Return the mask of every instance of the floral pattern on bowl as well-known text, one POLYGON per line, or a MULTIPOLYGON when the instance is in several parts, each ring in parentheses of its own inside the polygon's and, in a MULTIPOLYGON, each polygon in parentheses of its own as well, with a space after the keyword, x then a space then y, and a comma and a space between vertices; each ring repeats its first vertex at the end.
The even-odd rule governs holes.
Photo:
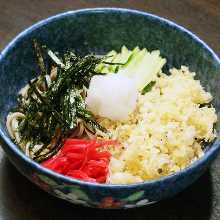
POLYGON ((154 203, 157 201, 149 201, 148 199, 144 198, 144 192, 143 190, 136 192, 132 194, 127 197, 119 199, 116 199, 111 196, 107 196, 103 198, 102 198, 98 201, 94 202, 94 200, 89 198, 89 197, 79 186, 75 185, 65 185, 61 184, 61 185, 49 178, 39 174, 38 175, 34 174, 32 177, 32 181, 45 191, 58 197, 59 198, 66 200, 73 203, 77 205, 81 205, 91 207, 95 207, 107 209, 128 208, 141 207, 139 206, 149 205, 154 203))

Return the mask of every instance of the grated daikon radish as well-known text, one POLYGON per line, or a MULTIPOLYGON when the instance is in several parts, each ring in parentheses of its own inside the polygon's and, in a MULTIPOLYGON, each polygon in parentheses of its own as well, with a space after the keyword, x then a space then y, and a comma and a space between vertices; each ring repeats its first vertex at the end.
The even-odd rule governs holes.
POLYGON ((88 107, 94 114, 99 116, 108 118, 112 120, 123 120, 127 119, 129 114, 133 112, 135 108, 138 94, 138 90, 133 80, 127 77, 120 74, 113 74, 111 73, 103 76, 98 75, 92 76, 87 94, 86 103, 88 107))

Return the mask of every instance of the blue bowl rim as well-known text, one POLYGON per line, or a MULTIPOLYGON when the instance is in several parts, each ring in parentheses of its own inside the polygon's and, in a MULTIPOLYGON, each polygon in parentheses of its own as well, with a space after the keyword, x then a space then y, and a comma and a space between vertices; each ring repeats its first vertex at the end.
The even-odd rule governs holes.
MULTIPOLYGON (((39 173, 49 176, 53 179, 57 179, 62 181, 64 183, 71 185, 77 184, 90 187, 93 186, 109 189, 110 188, 127 189, 138 188, 147 186, 151 186, 156 183, 168 182, 169 180, 179 178, 177 177, 186 175, 192 171, 205 162, 208 158, 216 155, 220 150, 220 140, 217 139, 207 152, 199 159, 180 171, 154 180, 150 180, 139 183, 127 184, 104 184, 87 182, 65 176, 45 168, 25 155, 13 141, 8 137, 4 133, 0 128, 0 136, 6 145, 10 147, 14 154, 19 157, 23 160, 33 168, 33 170, 38 170, 39 173)), ((123 13, 128 13, 136 15, 141 15, 147 17, 156 21, 161 22, 166 24, 170 27, 187 35, 193 40, 195 41, 206 50, 220 68, 220 60, 217 54, 203 41, 197 36, 182 26, 175 23, 169 20, 153 14, 137 10, 125 8, 107 7, 99 7, 97 8, 87 8, 60 13, 56 15, 51 16, 36 23, 27 28, 20 33, 13 39, 7 44, 0 54, 0 62, 6 56, 7 52, 11 50, 14 46, 20 39, 34 30, 53 21, 66 17, 70 15, 78 15, 90 13, 116 12, 123 13)))

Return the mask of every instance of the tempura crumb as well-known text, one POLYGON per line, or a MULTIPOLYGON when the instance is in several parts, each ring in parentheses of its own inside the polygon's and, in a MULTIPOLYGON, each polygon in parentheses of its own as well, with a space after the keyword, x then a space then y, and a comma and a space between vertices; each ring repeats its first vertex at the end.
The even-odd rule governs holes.
POLYGON ((171 174, 184 168, 203 155, 201 140, 212 141, 216 136, 213 126, 217 119, 215 109, 211 106, 203 105, 209 103, 212 99, 211 93, 205 91, 198 80, 193 79, 196 74, 190 71, 186 66, 182 66, 181 69, 170 69, 170 75, 161 74, 156 80, 156 83, 152 90, 144 95, 139 95, 136 109, 129 117, 129 119, 123 122, 114 122, 108 119, 99 119, 101 125, 110 130, 114 138, 120 141, 122 147, 111 151, 113 155, 110 162, 109 182, 115 184, 126 184, 148 180, 171 174))

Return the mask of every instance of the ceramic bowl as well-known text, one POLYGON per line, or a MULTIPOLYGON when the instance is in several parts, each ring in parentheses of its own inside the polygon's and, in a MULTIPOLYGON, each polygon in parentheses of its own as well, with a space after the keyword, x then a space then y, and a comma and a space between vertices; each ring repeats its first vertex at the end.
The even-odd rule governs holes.
MULTIPOLYGON (((94 53, 99 54, 103 54, 112 49, 119 50, 122 45, 126 45, 130 49, 136 46, 148 48, 150 50, 159 49, 163 57, 166 57, 167 61, 164 71, 167 71, 171 67, 179 67, 183 64, 189 66, 191 71, 195 71, 205 89, 211 92, 214 97, 213 104, 218 112, 220 108, 220 61, 216 54, 203 42, 199 38, 182 27, 172 22, 154 15, 134 10, 114 8, 95 8, 66 12, 46 19, 32 26, 21 33, 7 45, 0 55, 0 134, 2 141, 2 146, 9 159, 19 171, 31 181, 44 190, 55 196, 66 200, 76 204, 81 204, 85 206, 104 208, 128 208, 141 206, 150 204, 175 195, 195 181, 198 177, 202 175, 216 156, 220 149, 220 145, 219 136, 213 143, 206 147, 206 151, 204 156, 186 168, 177 173, 156 180, 130 185, 108 185, 91 183, 65 177, 44 168, 24 155, 9 137, 5 126, 6 116, 10 110, 16 103, 16 96, 20 88, 24 86, 28 81, 33 78, 37 70, 32 47, 32 41, 35 37, 39 41, 55 51, 61 52, 72 47, 80 54, 94 53)), ((216 128, 219 135, 220 124, 218 122, 216 128)))

